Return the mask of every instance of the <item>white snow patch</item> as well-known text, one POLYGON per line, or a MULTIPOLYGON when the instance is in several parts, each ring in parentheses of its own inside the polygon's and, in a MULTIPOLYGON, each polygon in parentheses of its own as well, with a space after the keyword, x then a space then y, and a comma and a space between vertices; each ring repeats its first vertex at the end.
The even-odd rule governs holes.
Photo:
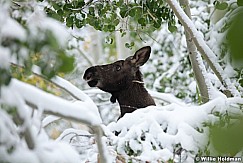
POLYGON ((192 81, 188 87, 191 91, 192 93, 196 93, 197 91, 197 87, 196 89, 197 85, 196 81, 193 81, 193 83, 192 81))
POLYGON ((0 68, 4 68, 7 69, 10 65, 11 56, 10 55, 10 50, 6 48, 0 46, 0 68))
POLYGON ((231 105, 236 102, 240 104, 243 103, 242 98, 226 98, 221 96, 203 105, 197 106, 183 106, 176 104, 172 104, 164 106, 150 106, 146 108, 136 110, 132 113, 128 113, 117 122, 114 122, 108 125, 108 129, 112 131, 120 131, 120 133, 113 143, 117 145, 117 152, 126 156, 129 148, 138 155, 135 160, 139 159, 142 161, 155 161, 159 160, 166 161, 170 159, 176 159, 180 156, 175 156, 175 150, 180 150, 181 147, 184 161, 189 162, 194 160, 195 154, 206 146, 208 141, 208 134, 209 130, 205 123, 209 123, 214 124, 217 119, 219 118, 214 115, 214 111, 220 114, 226 114, 226 112, 230 115, 242 115, 242 112, 238 108, 232 109, 231 105))
MULTIPOLYGON (((2 26, 0 29, 0 33, 1 37, 11 38, 16 39, 18 39, 22 41, 26 40, 26 31, 24 29, 18 22, 11 18, 7 17, 3 18, 6 19, 4 23, 4 24, 0 25, 2 26)), ((0 16, 2 14, 4 14, 0 12, 0 16)), ((1 20, 0 20, 1 23, 3 21, 1 20)))
MULTIPOLYGON (((10 89, 12 89, 14 93, 16 91, 20 93, 25 100, 38 106, 41 106, 46 111, 50 111, 56 113, 61 113, 61 114, 71 118, 83 120, 88 123, 93 124, 97 124, 97 125, 102 123, 101 119, 96 113, 96 109, 92 109, 92 104, 91 104, 87 102, 78 101, 75 103, 65 100, 61 98, 45 92, 35 87, 19 81, 15 79, 13 79, 10 84, 10 89), (24 94, 21 92, 25 92, 24 94), (95 111, 95 115, 94 113, 93 111, 95 111)), ((12 99, 11 96, 10 99, 12 99)))
POLYGON ((43 30, 50 31, 52 32, 61 46, 65 46, 67 44, 67 40, 68 40, 70 36, 66 28, 59 22, 53 19, 46 17, 44 11, 42 10, 38 7, 36 7, 34 12, 30 17, 27 22, 29 26, 32 33, 33 33, 37 38, 39 34, 37 29, 40 28, 43 30))

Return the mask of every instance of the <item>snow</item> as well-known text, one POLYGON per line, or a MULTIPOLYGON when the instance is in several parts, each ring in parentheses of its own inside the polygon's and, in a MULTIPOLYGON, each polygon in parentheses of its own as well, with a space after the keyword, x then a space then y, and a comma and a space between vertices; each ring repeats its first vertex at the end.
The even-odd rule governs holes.
MULTIPOLYGON (((204 123, 214 124, 220 119, 215 114, 227 114, 233 116, 238 116, 243 115, 239 105, 243 105, 243 99, 238 97, 228 98, 224 96, 220 96, 203 105, 187 105, 174 97, 168 95, 168 100, 170 104, 163 106, 150 106, 127 114, 117 122, 113 122, 107 126, 102 126, 106 136, 102 138, 102 142, 109 146, 106 155, 110 162, 115 162, 118 155, 128 159, 136 160, 135 162, 143 162, 147 161, 154 162, 159 160, 165 162, 170 160, 188 162, 193 161, 195 156, 199 151, 204 149, 208 143, 209 128, 204 123), (113 131, 122 131, 118 136, 114 136, 113 131), (181 153, 176 153, 174 151, 181 151, 181 153), (129 155, 129 151, 134 153, 129 155)), ((3 150, 0 146, 0 153, 1 159, 11 162, 16 162, 17 159, 20 162, 74 162, 87 161, 96 162, 98 154, 94 136, 87 131, 83 131, 75 129, 66 129, 59 137, 56 141, 48 140, 48 137, 41 131, 42 134, 36 137, 36 146, 34 151, 29 150, 20 146, 10 155, 3 150)), ((62 99, 54 97, 34 87, 13 79, 8 89, 3 89, 1 94, 6 98, 0 99, 10 103, 13 98, 17 99, 13 104, 20 104, 22 110, 30 110, 18 100, 22 99, 33 103, 47 111, 57 112, 72 118, 86 121, 93 125, 98 125, 102 122, 97 119, 96 112, 87 110, 89 107, 84 103, 90 103, 88 97, 84 96, 73 90, 68 86, 63 83, 63 86, 84 101, 78 101, 78 110, 75 103, 68 102, 62 99), (86 111, 85 117, 79 114, 82 109, 86 111), (62 111, 68 108, 68 112, 62 111), (10 95, 5 95, 7 91, 10 95), (21 96, 17 96, 21 93, 21 96)), ((1 121, 6 123, 0 123, 0 130, 16 130, 9 126, 11 120, 4 111, 0 110, 1 121), (1 124, 7 124, 6 126, 1 124)), ((10 132, 0 133, 0 142, 7 140, 10 145, 17 143, 15 136, 10 132)), ((42 124, 47 125, 58 117, 51 117, 48 119, 44 119, 42 124)), ((32 128, 32 132, 35 137, 39 131, 32 128)), ((20 115, 24 117, 29 116, 29 112, 20 115)), ((103 148, 107 148, 105 144, 103 148)), ((61 84, 60 80, 58 83, 61 84)))
POLYGON ((27 35, 26 32, 22 26, 15 20, 9 17, 10 16, 5 13, 7 13, 4 9, 0 7, 0 33, 1 37, 6 38, 18 39, 18 40, 22 41, 26 40, 27 35))
POLYGON ((42 107, 47 111, 55 113, 60 114, 66 115, 68 117, 73 118, 77 120, 79 119, 84 121, 90 124, 97 125, 101 123, 103 123, 102 122, 99 116, 94 116, 98 114, 93 114, 92 109, 92 105, 89 104, 91 103, 87 103, 79 101, 72 103, 59 97, 52 95, 40 90, 33 86, 24 83, 14 79, 11 81, 10 88, 14 91, 18 91, 21 95, 21 92, 25 92, 22 96, 25 100, 31 103, 42 107))
POLYGON ((76 163, 80 162, 79 156, 78 153, 67 144, 62 142, 46 141, 48 142, 43 142, 39 144, 35 150, 28 150, 23 148, 19 148, 15 149, 13 153, 10 155, 2 148, 0 148, 0 161, 8 162, 29 163, 39 163, 48 162, 52 163, 67 162, 71 162, 76 163))
POLYGON ((197 89, 196 87, 197 85, 196 81, 191 82, 193 83, 189 83, 191 84, 187 87, 192 91, 190 92, 196 93, 197 92, 196 88, 197 89))
POLYGON ((35 149, 38 155, 40 162, 51 162, 55 163, 64 162, 69 162, 78 163, 80 162, 79 155, 69 144, 62 142, 57 142, 51 141, 53 142, 49 142, 40 144, 39 145, 37 149, 35 149), (56 150, 57 149, 59 150, 56 150))
POLYGON ((117 122, 113 122, 107 126, 110 131, 121 131, 117 139, 114 138, 117 149, 117 151, 124 155, 127 155, 126 149, 129 148, 139 155, 137 157, 143 161, 155 161, 159 159, 166 161, 174 158, 174 150, 178 150, 180 147, 186 151, 187 161, 194 159, 196 153, 207 145, 208 141, 208 127, 205 126, 205 123, 209 123, 214 124, 218 118, 213 114, 217 112, 220 114, 224 114, 228 112, 233 115, 243 115, 241 111, 237 109, 232 110, 231 104, 235 102, 241 103, 243 102, 242 98, 232 98, 230 99, 219 97, 201 106, 182 106, 174 103, 166 106, 150 106, 146 108, 137 110, 135 112, 127 114, 117 122), (140 155, 138 151, 143 151, 140 155), (161 154, 165 152, 165 155, 161 154), (160 153, 160 155, 156 154, 160 153))
POLYGON ((46 117, 42 120, 42 126, 45 127, 52 123, 52 122, 56 121, 60 119, 60 117, 55 116, 51 115, 46 117))
POLYGON ((0 46, 0 55, 1 53, 0 58, 0 68, 4 68, 7 69, 10 65, 10 57, 11 59, 10 54, 10 50, 6 48, 0 46))
POLYGON ((15 149, 15 150, 10 156, 8 153, 5 149, 1 148, 0 149, 0 161, 6 162, 10 162, 27 163, 32 163, 30 162, 40 163, 39 159, 36 156, 34 151, 24 150, 22 148, 18 149, 20 148, 15 149))
POLYGON ((149 93, 152 97, 157 98, 164 101, 168 103, 174 103, 182 105, 187 105, 183 102, 181 102, 183 101, 177 98, 172 94, 168 93, 162 93, 154 91, 149 90, 148 93, 149 91, 149 93))
POLYGON ((1 135, 0 140, 1 144, 3 144, 7 146, 8 148, 17 143, 18 140, 14 137, 18 135, 16 134, 15 136, 16 130, 15 126, 11 124, 11 120, 7 113, 4 110, 0 109, 0 114, 2 122, 1 124, 0 122, 0 131, 4 131, 5 131, 4 133, 2 132, 1 135))
MULTIPOLYGON (((0 134, 0 143, 6 142, 10 145, 5 144, 5 146, 0 146, 0 154, 1 158, 0 160, 12 162, 59 162, 80 162, 80 156, 75 149, 71 148, 70 144, 59 142, 58 140, 55 142, 51 140, 48 140, 48 138, 42 129, 41 130, 37 129, 36 123, 32 123, 30 109, 25 102, 27 102, 36 105, 37 108, 41 108, 46 112, 50 112, 65 116, 72 119, 83 122, 87 124, 94 125, 98 125, 102 123, 100 117, 96 117, 97 113, 93 113, 92 108, 92 104, 90 104, 86 98, 85 102, 81 101, 77 101, 73 103, 60 98, 42 91, 36 88, 25 83, 19 81, 13 78, 10 85, 1 89, 1 93, 2 97, 0 103, 4 102, 3 101, 11 106, 18 106, 17 111, 22 119, 24 119, 24 125, 17 130, 20 132, 29 131, 31 139, 34 143, 34 152, 20 145, 16 145, 19 140, 17 139, 18 135, 11 135, 17 132, 14 126, 11 127, 12 123, 11 120, 4 111, 0 110, 1 121, 0 126, 0 130, 5 132, 0 134), (5 148, 11 148, 11 146, 16 146, 13 151, 10 156, 6 151, 5 148), (11 132, 9 131, 14 130, 11 132)), ((56 116, 51 118, 43 121, 45 126, 49 124, 53 119, 56 119, 56 116)))
MULTIPOLYGON (((77 99, 86 102, 84 101, 93 102, 88 96, 79 89, 72 84, 68 81, 60 77, 56 76, 55 77, 55 78, 51 80, 55 83, 56 83, 61 86, 65 89, 72 93, 77 99)), ((95 104, 93 103, 95 105, 93 106, 97 108, 95 104)))
POLYGON ((69 40, 70 35, 65 27, 59 22, 53 19, 49 18, 47 18, 44 12, 40 7, 36 6, 35 10, 32 15, 28 18, 27 22, 31 32, 32 32, 33 35, 37 37, 39 33, 38 32, 38 28, 43 29, 41 30, 51 31, 54 35, 60 46, 65 46, 67 43, 68 38, 69 40))
POLYGON ((240 96, 240 94, 233 84, 231 82, 228 77, 224 74, 224 72, 222 68, 218 62, 218 60, 216 56, 213 52, 205 42, 203 38, 195 27, 193 23, 184 12, 177 2, 174 0, 167 0, 168 4, 176 11, 178 11, 174 13, 177 15, 178 19, 183 20, 181 22, 185 28, 190 29, 188 31, 193 39, 193 40, 196 45, 198 49, 207 60, 212 63, 213 68, 219 73, 220 79, 221 77, 223 82, 224 80, 226 88, 235 96, 241 97, 240 96))
MULTIPOLYGON (((0 42, 4 39, 11 39, 15 40, 24 41, 26 40, 27 36, 25 29, 15 20, 10 17, 7 10, 8 10, 9 5, 5 3, 0 5, 0 42)), ((7 47, 0 46, 0 68, 8 68, 10 64, 11 56, 12 55, 10 49, 6 48, 7 47)))

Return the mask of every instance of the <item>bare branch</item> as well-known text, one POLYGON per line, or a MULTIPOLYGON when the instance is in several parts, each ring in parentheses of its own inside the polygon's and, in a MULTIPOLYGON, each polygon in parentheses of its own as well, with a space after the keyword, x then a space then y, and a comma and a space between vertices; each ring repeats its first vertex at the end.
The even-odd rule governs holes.
MULTIPOLYGON (((26 142, 29 149, 32 150, 35 148, 35 142, 33 136, 31 132, 31 130, 29 126, 26 126, 26 127, 23 134, 24 137, 26 142)), ((24 119, 19 116, 19 112, 17 112, 17 114, 13 119, 14 123, 17 125, 23 125, 24 123, 24 119)))
POLYGON ((101 126, 93 126, 94 131, 96 134, 95 136, 98 148, 99 154, 100 154, 99 157, 99 162, 102 163, 107 163, 108 161, 106 155, 107 157, 107 150, 105 149, 105 145, 104 145, 102 140, 103 132, 103 128, 102 130, 101 126))
POLYGON ((93 66, 94 64, 93 58, 92 60, 89 56, 88 58, 88 54, 79 47, 78 49, 77 47, 78 52, 85 58, 90 66, 93 66))

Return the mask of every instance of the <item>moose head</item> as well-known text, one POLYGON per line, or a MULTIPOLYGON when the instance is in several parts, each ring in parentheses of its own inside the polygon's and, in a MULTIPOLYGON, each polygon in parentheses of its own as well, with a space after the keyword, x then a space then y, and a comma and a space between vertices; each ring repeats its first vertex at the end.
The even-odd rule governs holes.
POLYGON ((91 87, 97 87, 103 91, 108 92, 112 94, 110 101, 114 103, 117 100, 120 106, 121 114, 120 118, 124 116, 124 114, 132 112, 137 109, 145 107, 151 105, 155 105, 155 102, 144 87, 144 84, 142 79, 142 75, 139 69, 139 67, 145 64, 148 60, 150 56, 151 51, 151 47, 147 46, 136 51, 134 55, 129 57, 124 60, 120 60, 110 64, 93 66, 87 69, 84 74, 83 79, 87 81, 88 85, 91 87))

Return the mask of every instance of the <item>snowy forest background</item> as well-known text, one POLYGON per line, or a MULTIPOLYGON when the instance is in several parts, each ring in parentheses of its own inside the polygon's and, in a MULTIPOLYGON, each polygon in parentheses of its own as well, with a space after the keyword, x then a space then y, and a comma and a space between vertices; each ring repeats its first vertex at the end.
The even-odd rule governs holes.
POLYGON ((89 0, 60 0, 56 1, 48 0, 0 0, 0 162, 135 162, 186 162, 199 161, 200 156, 212 156, 243 157, 243 137, 243 53, 243 0, 194 1, 184 0, 124 0, 109 1, 89 0), (118 121, 119 113, 118 103, 110 103, 110 95, 97 89, 91 89, 82 79, 85 69, 93 65, 110 63, 119 59, 123 59, 130 55, 143 46, 152 46, 152 52, 149 60, 142 68, 146 87, 156 101, 156 106, 150 106, 126 115, 118 121), (120 132, 118 136, 113 135, 115 131, 120 132))

